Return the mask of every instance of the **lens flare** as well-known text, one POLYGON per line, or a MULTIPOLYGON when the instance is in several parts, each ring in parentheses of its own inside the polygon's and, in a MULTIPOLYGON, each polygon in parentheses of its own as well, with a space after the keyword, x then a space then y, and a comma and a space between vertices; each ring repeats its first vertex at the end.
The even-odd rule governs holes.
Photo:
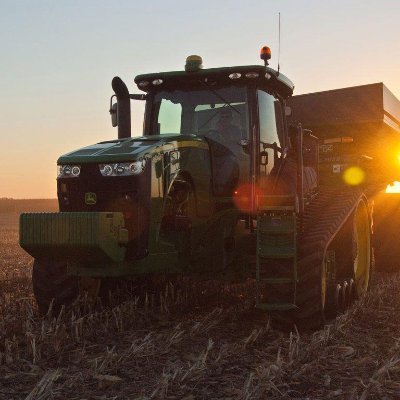
POLYGON ((361 168, 356 166, 353 166, 348 168, 343 172, 343 176, 342 177, 345 183, 351 186, 355 186, 359 185, 364 182, 365 178, 365 173, 361 168))
POLYGON ((251 208, 251 185, 247 184, 244 185, 239 187, 234 191, 234 195, 233 199, 236 207, 240 210, 244 212, 249 212, 251 208))
MULTIPOLYGON (((233 200, 236 208, 243 212, 252 212, 251 196, 252 198, 252 185, 247 183, 236 188, 233 195, 233 200)), ((258 186, 254 186, 254 196, 256 197, 263 194, 261 190, 258 186)))

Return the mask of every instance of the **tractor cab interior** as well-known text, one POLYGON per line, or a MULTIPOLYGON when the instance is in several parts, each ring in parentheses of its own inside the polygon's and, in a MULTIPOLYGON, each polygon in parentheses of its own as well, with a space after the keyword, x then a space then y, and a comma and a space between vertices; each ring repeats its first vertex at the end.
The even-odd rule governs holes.
POLYGON ((196 135, 202 137, 209 143, 212 161, 213 192, 216 196, 232 196, 233 192, 237 186, 248 183, 250 176, 250 155, 242 145, 242 140, 249 140, 249 119, 247 93, 247 87, 229 86, 217 89, 200 87, 198 89, 182 90, 160 91, 154 94, 151 99, 151 133, 159 135, 168 134, 196 135))
POLYGON ((151 114, 148 134, 158 135, 169 134, 192 134, 202 137, 209 143, 212 161, 213 189, 215 195, 225 197, 231 197, 237 188, 250 183, 251 165, 251 156, 250 143, 257 143, 260 149, 259 154, 254 155, 259 169, 255 172, 258 177, 260 187, 266 190, 270 188, 270 177, 277 168, 285 145, 283 105, 273 94, 261 89, 256 91, 257 110, 251 110, 248 97, 253 93, 248 86, 229 85, 222 87, 215 87, 204 85, 195 86, 188 89, 183 84, 181 89, 173 88, 152 92, 148 98, 148 102, 151 114), (258 130, 255 137, 251 139, 252 131, 250 126, 251 112, 257 120, 256 126, 258 130))

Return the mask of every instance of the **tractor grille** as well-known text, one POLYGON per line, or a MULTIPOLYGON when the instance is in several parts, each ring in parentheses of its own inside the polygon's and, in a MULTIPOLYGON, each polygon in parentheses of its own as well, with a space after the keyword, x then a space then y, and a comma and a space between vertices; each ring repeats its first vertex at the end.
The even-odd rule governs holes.
POLYGON ((58 179, 57 184, 57 189, 60 211, 63 212, 100 212, 104 211, 113 212, 120 212, 124 213, 125 225, 129 232, 129 241, 127 255, 127 260, 141 258, 147 254, 148 242, 148 236, 150 216, 150 184, 151 177, 149 164, 140 176, 108 177, 103 177, 97 164, 83 164, 81 167, 81 175, 77 178, 70 178, 58 179), (96 202, 93 204, 87 204, 86 197, 87 193, 95 194, 96 202))

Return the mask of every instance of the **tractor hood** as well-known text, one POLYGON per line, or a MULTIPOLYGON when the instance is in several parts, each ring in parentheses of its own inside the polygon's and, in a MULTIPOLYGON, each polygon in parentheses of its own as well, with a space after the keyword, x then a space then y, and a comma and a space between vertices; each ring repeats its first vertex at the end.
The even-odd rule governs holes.
POLYGON ((183 147, 197 147, 208 148, 208 145, 204 139, 196 135, 184 135, 180 134, 168 135, 154 135, 146 136, 102 142, 86 147, 80 149, 63 155, 58 159, 57 164, 73 164, 102 163, 132 161, 142 158, 150 156, 183 147))

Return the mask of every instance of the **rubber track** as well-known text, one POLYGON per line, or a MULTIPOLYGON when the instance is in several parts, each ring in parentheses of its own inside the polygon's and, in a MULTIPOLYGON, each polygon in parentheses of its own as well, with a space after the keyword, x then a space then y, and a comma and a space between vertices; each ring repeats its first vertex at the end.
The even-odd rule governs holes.
MULTIPOLYGON (((298 324, 307 325, 311 328, 323 324, 324 320, 323 310, 321 309, 320 298, 321 266, 329 245, 335 236, 354 211, 360 200, 366 199, 361 191, 356 189, 343 187, 344 188, 320 187, 319 193, 306 208, 303 221, 303 232, 298 234, 297 246, 298 254, 297 268, 298 280, 296 290, 296 304, 299 308, 292 313, 282 312, 283 319, 288 317, 298 324)), ((293 288, 293 285, 282 285, 266 284, 264 289, 272 295, 273 302, 287 302, 293 288)), ((269 268, 266 263, 265 268, 269 268)))
POLYGON ((319 287, 321 279, 320 274, 322 264, 329 245, 344 224, 352 215, 359 202, 365 198, 360 190, 345 187, 340 190, 331 187, 327 188, 320 188, 320 193, 311 205, 307 209, 304 216, 304 232, 298 236, 298 280, 296 298, 296 302, 299 308, 295 318, 309 324, 319 325, 324 323, 324 313, 319 302, 320 296, 320 289, 319 287))
POLYGON ((334 189, 330 188, 321 188, 319 193, 316 197, 311 205, 306 208, 303 222, 304 232, 300 234, 298 238, 299 254, 303 256, 309 252, 304 250, 315 247, 323 256, 327 247, 340 228, 352 213, 360 200, 364 197, 361 191, 345 188, 341 190, 334 189))

